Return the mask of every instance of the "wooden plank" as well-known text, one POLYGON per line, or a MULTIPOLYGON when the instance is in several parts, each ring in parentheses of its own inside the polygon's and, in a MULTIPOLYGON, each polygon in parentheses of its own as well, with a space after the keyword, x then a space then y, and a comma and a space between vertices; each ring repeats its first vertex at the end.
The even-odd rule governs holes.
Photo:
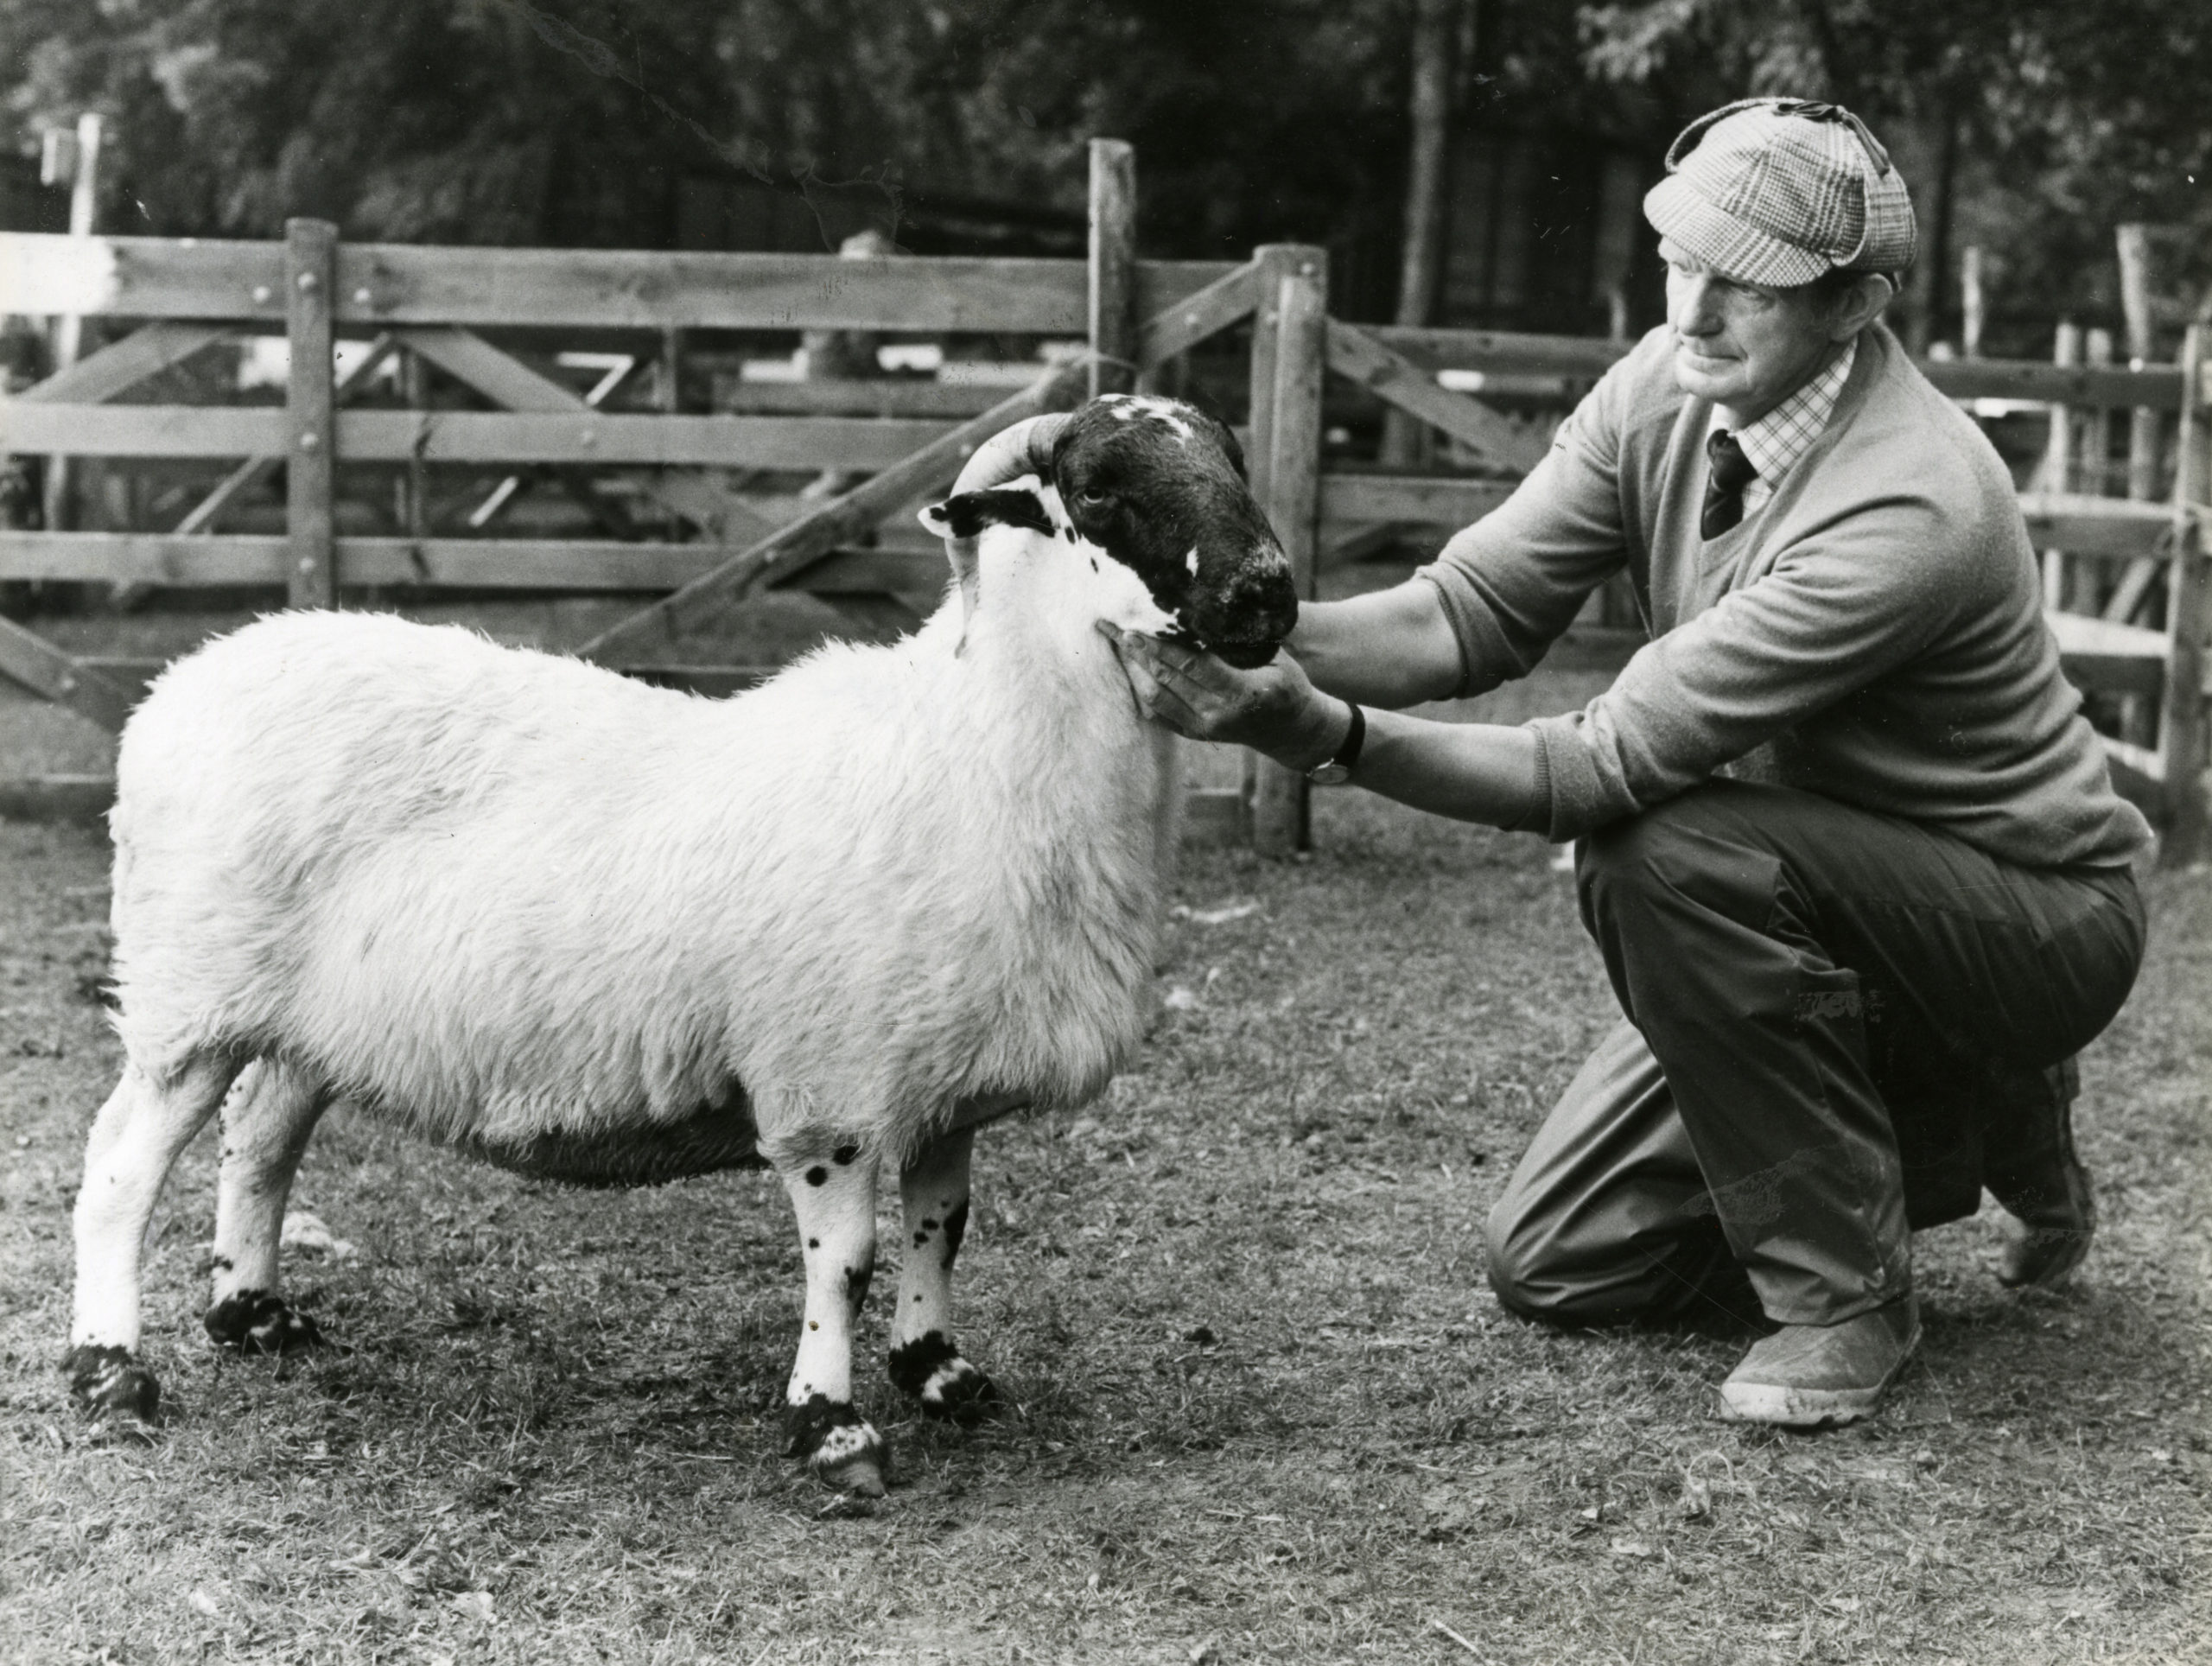
POLYGON ((1003 397, 1008 388, 1003 384, 942 382, 887 378, 874 380, 826 379, 785 383, 722 381, 714 405, 717 411, 732 414, 803 416, 834 416, 886 418, 959 419, 980 414, 1003 397))
MULTIPOLYGON (((578 652, 588 658, 635 658, 649 645, 656 650, 687 621, 713 606, 803 568, 825 551, 852 541, 887 514, 918 495, 949 482, 980 443, 1014 421, 1052 409, 1070 398, 1084 376, 1080 364, 1058 367, 1001 404, 891 465, 859 486, 721 563, 715 570, 595 638, 578 652)), ((685 420, 664 416, 664 423, 685 420)))
POLYGON ((2094 366, 1989 359, 1919 360, 1919 367, 1939 391, 1957 400, 1993 397, 2055 403, 2073 406, 2140 407, 2168 411, 2179 410, 2182 400, 2182 378, 2177 366, 2164 365, 2094 366))
MULTIPOLYGON (((879 470, 954 431, 949 423, 827 417, 803 423, 766 417, 378 410, 343 411, 337 418, 338 452, 348 461, 527 462, 813 469, 824 467, 879 470)), ((283 413, 267 407, 117 406, 28 406, 0 405, 0 450, 143 457, 283 457, 289 448, 283 413)))
MULTIPOLYGON (((1250 459, 1254 490, 1287 554, 1301 598, 1314 596, 1319 538, 1319 474, 1322 437, 1322 401, 1332 326, 1327 316, 1326 254, 1324 249, 1275 245, 1256 251, 1262 271, 1260 312, 1255 316, 1252 401, 1255 453, 1250 459)), ((1255 760, 1251 810, 1254 848, 1263 855, 1283 857, 1310 844, 1310 785, 1300 773, 1261 756, 1255 760)))
POLYGON ((337 227, 328 221, 295 218, 287 221, 285 283, 289 366, 287 406, 287 522, 290 543, 288 597, 293 607, 329 607, 336 603, 334 494, 336 420, 331 287, 337 246, 337 227))
POLYGON ((509 410, 544 413, 584 410, 590 408, 583 397, 465 329, 410 327, 391 332, 400 345, 509 410))
MULTIPOLYGON (((671 592, 714 569, 729 553, 720 545, 576 539, 339 537, 335 553, 346 585, 671 592)), ((286 585, 288 539, 281 535, 0 531, 0 579, 117 582, 183 588, 286 585)), ((916 541, 912 548, 830 550, 788 576, 787 588, 838 594, 910 593, 933 595, 943 588, 947 570, 940 544, 916 541)))
POLYGON ((2036 493, 2023 495, 2019 501, 2031 541, 2037 548, 2076 555, 2170 560, 2173 518, 2168 506, 2078 493, 2036 493))
POLYGON ((1138 361, 1144 369, 1153 369, 1250 315, 1258 304, 1262 269, 1255 262, 1226 271, 1210 284, 1148 315, 1139 332, 1138 361))
POLYGON ((1492 512, 1517 489, 1518 482, 1449 477, 1332 473, 1320 476, 1320 505, 1325 523, 1335 525, 1386 522, 1425 526, 1465 527, 1492 512))
POLYGON ((16 401, 38 404, 98 404, 179 362, 228 334, 223 327, 159 321, 147 324, 78 363, 11 397, 16 401))
POLYGON ((126 690, 32 632, 0 617, 0 675, 16 681, 47 700, 65 706, 110 730, 121 729, 134 700, 126 690))
POLYGON ((1327 334, 1328 367, 1358 383, 1389 404, 1406 410, 1475 449, 1487 461, 1525 474, 1540 461, 1548 448, 1547 440, 1524 430, 1474 399, 1440 388, 1433 373, 1381 342, 1373 333, 1331 320, 1327 334))
POLYGON ((274 324, 285 316, 282 290, 284 246, 282 243, 134 238, 73 238, 53 234, 0 233, 0 289, 9 310, 33 314, 123 315, 175 319, 251 319, 274 324))
POLYGON ((2164 684, 2167 643, 2164 633, 2071 613, 2050 612, 2045 616, 2059 646, 2064 672, 2079 687, 2156 696, 2164 684))
POLYGON ((1452 369, 1507 374, 1548 374, 1596 378, 1630 350, 1635 343, 1582 337, 1435 327, 1377 325, 1360 327, 1382 346, 1433 370, 1452 369))
MULTIPOLYGON (((825 327, 1083 334, 1087 296, 1083 261, 930 257, 899 262, 840 264, 831 256, 433 246, 347 243, 340 252, 336 315, 340 323, 787 329, 825 327)), ((193 319, 282 320, 283 245, 278 243, 0 233, 0 288, 11 310, 193 319)), ((1139 306, 1149 315, 1187 296, 1233 269, 1230 262, 1141 262, 1138 274, 1139 306)))
POLYGON ((1135 175, 1134 148, 1125 141, 1094 137, 1090 143, 1090 238, 1087 266, 1087 334, 1091 353, 1088 393, 1092 397, 1133 389, 1137 370, 1139 318, 1136 308, 1135 175))

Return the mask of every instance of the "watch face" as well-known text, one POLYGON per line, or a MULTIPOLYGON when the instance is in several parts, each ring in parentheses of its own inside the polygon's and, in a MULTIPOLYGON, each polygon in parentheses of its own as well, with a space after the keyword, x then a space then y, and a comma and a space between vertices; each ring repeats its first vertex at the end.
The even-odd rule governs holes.
POLYGON ((1344 784, 1349 778, 1351 767, 1348 765, 1332 760, 1318 766, 1307 772, 1306 778, 1310 783, 1321 785, 1333 785, 1344 784))

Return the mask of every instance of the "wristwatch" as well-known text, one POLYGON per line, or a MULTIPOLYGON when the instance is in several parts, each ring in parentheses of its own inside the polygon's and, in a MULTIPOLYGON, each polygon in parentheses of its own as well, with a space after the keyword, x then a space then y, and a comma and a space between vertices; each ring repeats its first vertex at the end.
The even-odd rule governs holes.
POLYGON ((1359 757, 1367 728, 1363 711, 1357 703, 1347 702, 1351 714, 1351 723, 1344 739, 1332 756, 1306 771, 1306 778, 1310 783, 1319 785, 1338 785, 1346 782, 1359 757))

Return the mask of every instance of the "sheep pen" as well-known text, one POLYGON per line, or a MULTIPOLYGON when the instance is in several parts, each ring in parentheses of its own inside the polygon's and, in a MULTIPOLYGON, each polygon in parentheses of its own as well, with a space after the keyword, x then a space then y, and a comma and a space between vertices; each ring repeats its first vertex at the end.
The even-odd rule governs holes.
POLYGON ((1173 402, 1109 395, 1068 420, 1040 464, 1051 476, 956 496, 924 516, 946 539, 957 581, 938 615, 897 645, 825 646, 753 693, 715 702, 635 685, 605 670, 386 617, 300 613, 261 620, 166 671, 124 733, 113 814, 115 986, 125 1069, 93 1126, 76 1214, 76 1305, 64 1370, 94 1415, 144 1425, 157 1413, 158 1381, 139 1359, 139 1245, 171 1163, 220 1106, 222 1160, 207 1333, 227 1347, 279 1354, 321 1338, 280 1293, 277 1232, 292 1176, 322 1111, 342 1097, 439 1143, 532 1176, 607 1186, 660 1181, 766 1161, 785 1184, 805 1249, 807 1301, 785 1417, 790 1451, 836 1489, 880 1497, 884 1446, 852 1404, 850 1331, 874 1274, 878 1167, 897 1168, 906 1220, 890 1375, 927 1413, 967 1420, 995 1395, 950 1338, 950 1275, 965 1228, 974 1123, 1011 1107, 1071 1108, 1095 1098, 1137 1040, 1154 962, 1169 790, 1165 731, 1142 722, 1096 623, 1185 631, 1234 659, 1264 661, 1297 616, 1288 563, 1249 494, 1229 430, 1173 402))

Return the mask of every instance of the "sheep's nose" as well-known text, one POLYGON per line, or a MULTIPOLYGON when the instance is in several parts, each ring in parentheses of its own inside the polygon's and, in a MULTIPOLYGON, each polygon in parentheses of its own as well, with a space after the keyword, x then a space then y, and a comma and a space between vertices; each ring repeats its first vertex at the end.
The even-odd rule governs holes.
POLYGON ((1280 547, 1270 545, 1255 549, 1215 595, 1200 599, 1196 622, 1202 639, 1219 650, 1236 645, 1260 649, 1262 662, 1288 634, 1297 621, 1298 594, 1288 562, 1280 547))

